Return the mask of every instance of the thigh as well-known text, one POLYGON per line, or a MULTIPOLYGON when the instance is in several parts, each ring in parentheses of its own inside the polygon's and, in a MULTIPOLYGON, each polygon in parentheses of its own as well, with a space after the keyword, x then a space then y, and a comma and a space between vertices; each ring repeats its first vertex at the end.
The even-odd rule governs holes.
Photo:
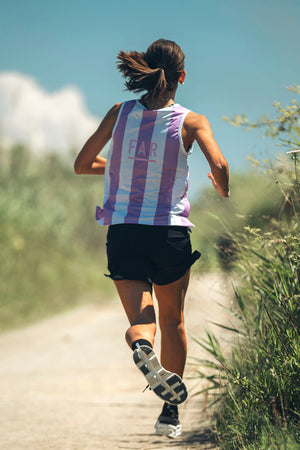
POLYGON ((115 284, 126 314, 131 325, 135 325, 141 323, 151 323, 155 322, 155 315, 152 294, 152 287, 150 283, 138 280, 115 280, 115 284))
POLYGON ((174 321, 179 322, 183 321, 183 315, 184 303, 185 297, 189 282, 190 274, 190 269, 188 269, 184 275, 177 280, 173 282, 168 284, 162 285, 153 284, 154 289, 158 304, 159 308, 159 313, 160 321, 167 322, 174 321))

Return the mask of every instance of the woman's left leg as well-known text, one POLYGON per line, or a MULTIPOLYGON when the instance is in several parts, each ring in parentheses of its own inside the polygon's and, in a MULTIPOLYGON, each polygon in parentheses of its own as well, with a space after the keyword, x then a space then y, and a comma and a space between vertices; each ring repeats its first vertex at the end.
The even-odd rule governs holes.
POLYGON ((190 274, 190 268, 184 276, 172 283, 165 285, 154 285, 154 288, 158 303, 159 309, 159 321, 161 332, 161 363, 165 369, 175 373, 182 377, 185 365, 187 352, 187 346, 184 322, 184 301, 189 282, 190 274))
POLYGON ((152 295, 152 288, 151 284, 145 281, 133 280, 116 280, 114 281, 124 308, 130 323, 130 326, 126 333, 126 341, 131 348, 134 342, 140 339, 143 339, 149 341, 153 347, 156 330, 156 321, 152 295))

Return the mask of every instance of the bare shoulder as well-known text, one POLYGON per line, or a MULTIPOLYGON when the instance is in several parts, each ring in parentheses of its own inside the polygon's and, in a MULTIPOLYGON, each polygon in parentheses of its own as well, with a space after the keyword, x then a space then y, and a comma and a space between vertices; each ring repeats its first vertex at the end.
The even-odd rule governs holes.
POLYGON ((186 117, 184 122, 184 126, 185 126, 187 130, 193 131, 210 129, 210 125, 208 119, 204 115, 193 112, 189 112, 186 117))
POLYGON ((104 119, 111 120, 116 120, 120 111, 122 104, 123 103, 116 103, 116 104, 111 107, 111 108, 107 113, 104 119))
POLYGON ((113 106, 110 110, 111 111, 116 112, 118 113, 122 105, 122 102, 118 103, 117 103, 114 105, 113 106))
POLYGON ((203 115, 192 112, 189 112, 186 117, 184 121, 183 128, 183 138, 186 143, 190 145, 196 140, 200 144, 200 140, 202 141, 205 137, 210 139, 213 137, 211 128, 207 118, 203 115))
POLYGON ((106 114, 99 126, 96 132, 97 134, 101 133, 105 130, 107 130, 107 132, 111 132, 117 120, 120 110, 122 103, 116 103, 106 114))

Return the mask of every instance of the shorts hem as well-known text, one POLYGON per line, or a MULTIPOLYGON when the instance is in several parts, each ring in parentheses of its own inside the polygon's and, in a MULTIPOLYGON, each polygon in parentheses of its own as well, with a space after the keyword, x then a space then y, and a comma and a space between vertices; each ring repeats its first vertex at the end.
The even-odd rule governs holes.
POLYGON ((178 280, 182 277, 184 276, 188 269, 192 268, 191 267, 195 262, 195 261, 199 259, 201 255, 201 253, 197 251, 194 251, 191 256, 191 258, 189 262, 181 270, 177 272, 172 276, 167 277, 163 280, 154 281, 153 280, 154 284, 161 286, 169 284, 174 282, 178 280))
POLYGON ((109 278, 113 280, 113 281, 128 280, 144 281, 149 283, 151 284, 154 282, 148 277, 142 277, 127 275, 120 275, 108 274, 104 274, 104 276, 109 278))
POLYGON ((110 278, 115 281, 126 280, 130 280, 143 281, 161 286, 169 284, 174 282, 180 279, 194 263, 194 262, 200 258, 201 253, 197 251, 194 251, 191 256, 189 262, 180 270, 176 272, 175 270, 171 271, 174 272, 167 277, 162 277, 162 279, 157 279, 155 276, 153 280, 152 278, 145 276, 127 275, 113 274, 104 274, 105 276, 110 278))

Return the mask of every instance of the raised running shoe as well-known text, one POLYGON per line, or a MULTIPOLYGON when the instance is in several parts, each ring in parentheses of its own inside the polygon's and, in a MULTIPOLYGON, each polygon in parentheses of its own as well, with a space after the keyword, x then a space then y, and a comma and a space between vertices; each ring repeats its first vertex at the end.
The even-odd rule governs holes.
POLYGON ((177 405, 185 401, 188 395, 186 387, 179 375, 168 371, 163 368, 152 348, 146 345, 140 345, 133 353, 133 358, 136 365, 142 372, 146 378, 151 390, 164 401, 173 405, 177 405))

